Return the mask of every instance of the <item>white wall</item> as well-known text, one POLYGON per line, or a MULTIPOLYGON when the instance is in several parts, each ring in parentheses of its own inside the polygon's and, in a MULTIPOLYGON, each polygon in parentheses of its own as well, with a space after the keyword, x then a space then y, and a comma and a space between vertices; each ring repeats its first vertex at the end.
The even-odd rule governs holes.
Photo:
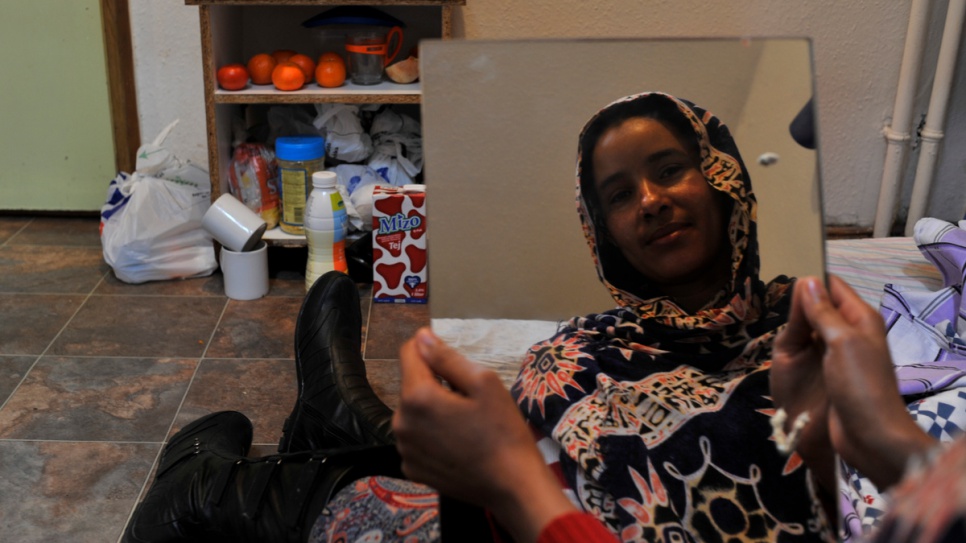
POLYGON ((153 140, 164 127, 175 119, 180 119, 179 124, 164 142, 180 158, 189 160, 207 168, 208 163, 199 19, 197 7, 187 6, 180 0, 130 0, 131 20, 138 108, 142 143, 153 140))
MULTIPOLYGON (((829 224, 872 226, 884 158, 885 143, 881 131, 892 110, 911 0, 813 0, 795 3, 784 0, 752 0, 712 3, 702 0, 615 0, 597 3, 584 0, 467 0, 466 6, 457 10, 455 34, 467 38, 590 37, 803 36, 813 38, 820 122, 821 157, 826 219, 829 224)), ((174 148, 179 155, 204 164, 206 157, 198 11, 179 0, 131 0, 132 24, 142 139, 151 139, 171 118, 182 118, 174 148)), ((926 214, 952 221, 961 218, 966 205, 966 154, 956 151, 966 143, 966 68, 958 70, 937 180, 926 214)), ((932 7, 932 27, 916 112, 925 114, 946 1, 936 0, 932 7)), ((910 153, 903 206, 907 205, 911 176, 918 153, 910 153)), ((580 80, 580 66, 574 66, 575 82, 580 80)))

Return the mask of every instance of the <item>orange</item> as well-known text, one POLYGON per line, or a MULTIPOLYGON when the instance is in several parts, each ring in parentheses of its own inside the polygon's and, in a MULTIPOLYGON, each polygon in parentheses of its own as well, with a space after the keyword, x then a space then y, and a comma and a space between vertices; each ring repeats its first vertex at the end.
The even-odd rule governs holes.
POLYGON ((250 59, 247 65, 248 70, 253 84, 264 85, 272 83, 272 73, 277 64, 274 58, 270 55, 262 53, 254 56, 250 59))
POLYGON ((305 77, 305 82, 308 83, 313 80, 316 64, 309 56, 302 54, 294 54, 288 61, 297 65, 301 68, 305 77))
POLYGON ((287 49, 280 49, 272 52, 271 55, 275 60, 277 64, 280 64, 291 59, 291 57, 297 54, 297 52, 293 50, 287 49))
POLYGON ((299 89, 305 84, 305 77, 301 68, 295 64, 290 62, 286 62, 276 66, 272 73, 271 79, 277 89, 284 91, 294 91, 299 89))
POLYGON ((339 54, 331 53, 326 53, 321 56, 317 67, 315 71, 315 78, 319 85, 326 88, 333 88, 338 87, 344 84, 346 77, 346 67, 344 62, 339 54))
POLYGON ((242 89, 247 85, 249 78, 249 73, 244 65, 235 63, 222 66, 216 71, 216 78, 219 86, 226 90, 238 90, 242 89))

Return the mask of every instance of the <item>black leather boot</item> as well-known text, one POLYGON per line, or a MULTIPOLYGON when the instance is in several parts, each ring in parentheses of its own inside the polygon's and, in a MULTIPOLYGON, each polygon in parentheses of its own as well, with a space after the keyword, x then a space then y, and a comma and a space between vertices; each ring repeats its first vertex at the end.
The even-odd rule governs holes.
POLYGON ((401 477, 399 456, 392 446, 341 451, 329 454, 308 452, 249 459, 240 456, 251 442, 251 425, 247 418, 237 412, 222 412, 203 417, 176 434, 165 448, 154 483, 135 512, 125 531, 124 542, 153 543, 192 541, 207 542, 305 542, 323 507, 337 491, 354 480, 371 475, 401 477))
POLYGON ((361 355, 361 312, 357 286, 347 275, 334 271, 323 275, 311 287, 301 307, 296 324, 295 350, 298 385, 298 397, 292 412, 285 422, 278 450, 283 453, 306 450, 337 449, 349 446, 390 444, 394 442, 391 430, 392 410, 378 398, 367 380, 365 365, 361 355))

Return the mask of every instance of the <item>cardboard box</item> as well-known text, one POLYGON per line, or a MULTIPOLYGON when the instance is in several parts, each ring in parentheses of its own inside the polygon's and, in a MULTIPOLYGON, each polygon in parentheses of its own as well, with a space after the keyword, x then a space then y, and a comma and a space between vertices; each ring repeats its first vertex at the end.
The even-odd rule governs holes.
POLYGON ((373 301, 385 303, 427 303, 428 297, 426 224, 425 209, 425 185, 406 185, 402 187, 379 186, 375 189, 373 195, 373 301))

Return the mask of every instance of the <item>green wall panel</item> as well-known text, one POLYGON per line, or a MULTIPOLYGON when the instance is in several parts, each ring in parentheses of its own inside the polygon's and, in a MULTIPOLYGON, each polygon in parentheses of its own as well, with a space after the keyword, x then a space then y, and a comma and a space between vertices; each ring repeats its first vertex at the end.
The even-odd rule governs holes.
POLYGON ((99 209, 104 199, 108 182, 115 175, 106 68, 99 0, 3 0, 0 4, 0 158, 0 210, 52 210, 91 211, 99 209))

